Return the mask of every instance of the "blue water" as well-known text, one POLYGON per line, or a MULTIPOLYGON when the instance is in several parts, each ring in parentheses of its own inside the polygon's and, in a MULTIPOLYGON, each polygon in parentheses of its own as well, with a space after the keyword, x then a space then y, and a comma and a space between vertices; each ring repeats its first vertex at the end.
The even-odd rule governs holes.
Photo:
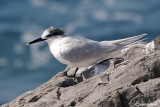
POLYGON ((81 36, 92 39, 101 41, 102 40, 107 40, 118 39, 136 35, 144 33, 148 33, 148 41, 149 41, 156 37, 160 32, 160 0, 95 0, 11 0, 1 0, 0 3, 0 105, 8 102, 12 100, 21 94, 25 92, 33 89, 50 79, 53 76, 59 72, 65 69, 65 65, 58 62, 50 53, 48 47, 46 43, 38 43, 29 47, 24 44, 38 37, 42 34, 43 30, 51 26, 62 27, 66 29, 67 35, 76 36, 81 36))

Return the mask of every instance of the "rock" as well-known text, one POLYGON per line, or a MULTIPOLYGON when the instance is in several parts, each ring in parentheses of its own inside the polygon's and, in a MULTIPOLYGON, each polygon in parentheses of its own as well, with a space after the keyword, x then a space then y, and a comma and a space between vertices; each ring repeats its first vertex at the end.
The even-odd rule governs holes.
POLYGON ((75 67, 72 68, 67 71, 67 76, 72 77, 74 77, 76 73, 76 71, 79 69, 75 67))
POLYGON ((25 93, 18 97, 14 100, 8 103, 1 106, 2 107, 73 107, 71 106, 80 107, 134 107, 149 106, 154 105, 158 107, 160 103, 160 71, 160 51, 158 46, 155 45, 159 43, 160 39, 159 36, 154 43, 156 48, 156 49, 149 54, 146 54, 145 45, 147 45, 143 43, 136 46, 131 46, 130 48, 126 49, 121 53, 121 50, 117 50, 117 51, 110 54, 107 59, 94 66, 89 68, 78 77, 73 77, 74 72, 71 77, 67 77, 66 72, 61 72, 52 78, 47 82, 35 89, 25 93), (95 72, 95 68, 99 70, 104 72, 95 72), (122 58, 121 60, 117 60, 116 58, 122 58), (102 71, 101 68, 105 68, 102 71), (106 68, 108 71, 107 73, 106 68))
POLYGON ((160 36, 159 36, 155 38, 154 42, 155 46, 155 50, 158 51, 156 50, 160 50, 160 36))
POLYGON ((152 41, 146 45, 146 54, 152 53, 152 52, 160 50, 160 36, 157 37, 152 41))
POLYGON ((147 54, 151 53, 155 51, 155 41, 152 41, 145 46, 146 48, 146 54, 147 54))
POLYGON ((76 73, 76 77, 80 77, 82 73, 88 70, 87 68, 83 67, 81 68, 79 68, 76 73))

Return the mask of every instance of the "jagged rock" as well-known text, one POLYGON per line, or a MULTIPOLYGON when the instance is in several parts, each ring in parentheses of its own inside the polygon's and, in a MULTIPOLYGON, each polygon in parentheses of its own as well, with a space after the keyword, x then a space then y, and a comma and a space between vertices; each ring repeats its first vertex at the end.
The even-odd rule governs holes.
POLYGON ((147 54, 151 53, 155 51, 155 41, 152 41, 145 46, 146 48, 146 54, 147 54))
POLYGON ((77 72, 78 68, 74 67, 72 68, 67 71, 65 72, 67 72, 67 76, 72 77, 74 77, 76 73, 76 70, 77 72))
POLYGON ((88 69, 83 67, 81 68, 79 68, 76 73, 75 75, 76 77, 80 77, 82 73, 87 71, 88 69))
POLYGON ((146 54, 152 53, 152 52, 160 50, 160 36, 159 36, 152 41, 146 45, 146 54))
POLYGON ((160 50, 160 36, 158 36, 154 41, 155 48, 156 52, 158 50, 160 50))
MULTIPOLYGON (((18 97, 14 100, 8 103, 1 106, 2 107, 69 107, 73 106, 80 107, 131 107, 140 106, 138 107, 145 106, 154 105, 158 107, 160 103, 160 91, 159 93, 160 87, 160 52, 158 46, 157 46, 156 50, 149 54, 146 54, 146 44, 143 43, 136 46, 131 46, 130 48, 126 49, 121 53, 121 50, 116 50, 118 51, 112 53, 110 57, 114 59, 110 60, 105 60, 99 63, 100 64, 90 68, 85 72, 83 72, 81 76, 77 77, 71 76, 73 77, 68 77, 65 72, 61 72, 52 78, 47 82, 43 84, 34 90, 25 93, 18 97), (94 67, 98 66, 98 69, 103 68, 102 65, 106 67, 103 72, 96 73, 91 71, 95 71, 94 67), (116 61, 115 58, 121 58, 125 60, 121 60, 116 61), (105 71, 106 68, 109 71, 105 71)), ((160 38, 158 37, 155 44, 159 44, 160 38)))

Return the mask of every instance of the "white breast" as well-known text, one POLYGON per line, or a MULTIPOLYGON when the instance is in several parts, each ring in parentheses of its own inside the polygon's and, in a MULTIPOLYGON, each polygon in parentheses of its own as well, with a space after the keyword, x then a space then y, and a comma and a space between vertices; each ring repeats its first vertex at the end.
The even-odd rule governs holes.
POLYGON ((64 46, 68 43, 64 40, 63 39, 65 38, 58 38, 54 40, 53 40, 48 43, 49 44, 49 48, 54 57, 59 61, 64 64, 70 64, 70 62, 66 60, 64 60, 63 56, 64 58, 64 53, 63 53, 65 50, 66 46, 64 46))

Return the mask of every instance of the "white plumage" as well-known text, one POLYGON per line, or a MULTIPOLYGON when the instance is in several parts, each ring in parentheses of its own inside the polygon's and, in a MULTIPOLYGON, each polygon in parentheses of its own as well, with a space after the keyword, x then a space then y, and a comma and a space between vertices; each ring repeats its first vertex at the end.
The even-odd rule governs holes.
POLYGON ((64 36, 56 38, 55 38, 52 40, 47 41, 49 45, 49 48, 54 57, 59 61, 64 64, 67 64, 72 67, 87 67, 92 65, 96 63, 100 60, 101 60, 107 56, 104 55, 108 55, 106 53, 117 50, 118 49, 131 43, 132 43, 137 40, 144 36, 144 35, 145 34, 129 38, 119 40, 109 41, 104 41, 100 42, 91 40, 85 38, 75 37, 68 37, 64 36))
POLYGON ((84 38, 80 37, 72 37, 64 36, 64 31, 61 29, 52 27, 46 30, 45 30, 41 37, 36 40, 33 41, 27 44, 29 44, 35 43, 35 42, 44 40, 48 43, 50 51, 57 60, 64 64, 66 64, 70 66, 71 67, 79 67, 77 68, 83 67, 87 67, 97 63, 99 61, 106 57, 108 52, 114 51, 120 48, 132 43, 146 35, 147 34, 144 34, 123 39, 108 41, 102 41, 100 42, 84 38))

